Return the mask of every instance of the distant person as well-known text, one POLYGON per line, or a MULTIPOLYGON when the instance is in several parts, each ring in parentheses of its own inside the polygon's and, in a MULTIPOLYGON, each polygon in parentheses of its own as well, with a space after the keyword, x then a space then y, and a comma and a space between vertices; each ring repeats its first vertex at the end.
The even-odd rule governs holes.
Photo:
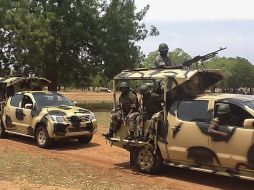
POLYGON ((174 66, 171 62, 170 58, 168 56, 168 51, 169 49, 167 44, 165 43, 161 43, 159 46, 158 52, 159 50, 159 55, 157 56, 155 61, 154 63, 154 67, 157 68, 163 68, 169 66, 174 66))
POLYGON ((23 75, 23 73, 22 66, 18 63, 20 62, 15 61, 13 64, 13 68, 12 66, 10 73, 10 76, 14 76, 18 77, 23 75))

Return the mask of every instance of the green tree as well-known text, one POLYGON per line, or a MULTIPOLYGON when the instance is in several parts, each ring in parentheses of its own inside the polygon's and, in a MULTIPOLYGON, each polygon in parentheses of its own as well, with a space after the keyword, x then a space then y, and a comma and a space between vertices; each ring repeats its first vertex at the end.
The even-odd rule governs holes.
POLYGON ((103 40, 104 44, 102 52, 102 55, 104 63, 104 72, 107 77, 111 78, 118 73, 124 69, 137 67, 142 60, 142 53, 140 52, 140 48, 136 44, 137 41, 144 40, 147 36, 151 36, 158 35, 158 32, 154 26, 151 26, 150 33, 147 29, 145 24, 141 22, 149 8, 149 6, 143 7, 145 8, 136 13, 136 8, 133 0, 113 0, 106 6, 106 12, 102 19, 103 27, 103 40))
POLYGON ((180 48, 176 48, 176 49, 172 51, 169 55, 169 56, 171 60, 174 64, 179 65, 188 60, 192 58, 190 55, 180 48))
MULTIPOLYGON (((7 41, 6 43, 9 55, 5 57, 11 62, 11 56, 22 64, 28 64, 52 81, 52 84, 48 90, 57 90, 57 83, 62 74, 67 73, 70 75, 76 69, 82 69, 80 62, 82 62, 81 58, 85 57, 86 64, 97 64, 100 60, 99 53, 97 52, 99 32, 99 26, 100 10, 101 6, 100 1, 94 1, 90 0, 86 1, 58 0, 19 0, 9 2, 7 12, 6 10, 4 19, 6 24, 3 28, 7 41)), ((2 1, 8 2, 7 0, 2 1)))
POLYGON ((158 55, 158 51, 153 51, 155 52, 150 52, 146 58, 144 60, 143 64, 145 68, 152 68, 154 65, 153 64, 156 59, 156 58, 158 55))
POLYGON ((148 35, 158 35, 156 28, 152 25, 150 31, 147 30, 145 25, 141 22, 147 11, 149 6, 136 13, 136 9, 133 0, 113 0, 109 1, 101 0, 15 0, 11 1, 7 0, 0 0, 0 39, 1 59, 4 64, 8 66, 16 60, 23 65, 28 64, 36 70, 37 74, 44 76, 53 82, 48 90, 56 90, 59 82, 65 85, 74 83, 85 85, 90 75, 95 76, 98 71, 103 71, 103 75, 111 78, 123 69, 135 67, 139 63, 142 58, 142 54, 135 42, 145 39, 148 35))
POLYGON ((235 92, 240 88, 249 88, 251 92, 254 84, 253 82, 254 78, 253 72, 254 74, 254 66, 246 59, 238 57, 234 58, 229 58, 221 57, 223 58, 216 57, 207 63, 208 68, 217 69, 221 69, 223 72, 226 78, 219 86, 225 91, 230 92, 235 92))

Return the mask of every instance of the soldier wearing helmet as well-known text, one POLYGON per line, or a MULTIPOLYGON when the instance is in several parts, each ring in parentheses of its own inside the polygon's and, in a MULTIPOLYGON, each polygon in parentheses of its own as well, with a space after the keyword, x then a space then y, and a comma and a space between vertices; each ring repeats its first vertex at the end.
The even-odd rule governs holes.
POLYGON ((10 76, 22 76, 23 74, 22 66, 20 65, 18 61, 15 61, 13 64, 13 66, 10 71, 10 76))
POLYGON ((154 83, 154 90, 151 92, 157 93, 155 94, 163 95, 164 91, 163 89, 162 82, 161 80, 156 80, 154 83))
POLYGON ((142 84, 140 88, 140 93, 142 96, 142 102, 141 106, 142 108, 142 112, 141 116, 142 118, 141 127, 140 132, 141 130, 141 136, 145 135, 144 136, 143 140, 148 140, 148 136, 153 132, 153 129, 149 127, 147 131, 146 131, 144 135, 143 126, 143 122, 147 120, 150 120, 154 114, 162 110, 162 105, 160 104, 164 101, 163 100, 162 96, 159 95, 150 91, 149 86, 145 84, 142 84))
POLYGON ((230 133, 229 132, 219 131, 219 128, 220 126, 231 125, 231 112, 229 104, 222 104, 218 106, 217 111, 217 117, 212 120, 209 126, 208 131, 209 134, 216 137, 217 136, 223 137, 223 139, 227 139, 230 135, 230 133))
POLYGON ((127 122, 129 125, 129 130, 130 134, 127 138, 127 140, 132 140, 134 139, 134 135, 136 128, 136 117, 139 115, 138 110, 138 102, 137 95, 133 92, 131 91, 127 82, 121 82, 119 86, 119 90, 121 91, 121 94, 119 98, 119 104, 118 109, 112 111, 110 125, 109 132, 103 135, 107 138, 113 137, 113 133, 117 132, 123 122, 127 122))
POLYGON ((173 64, 171 62, 170 58, 168 56, 168 51, 169 49, 167 44, 165 43, 161 43, 159 46, 158 52, 159 50, 159 55, 157 56, 155 61, 154 64, 155 68, 163 68, 167 66, 173 66, 173 64))
POLYGON ((143 101, 144 112, 146 113, 146 119, 151 119, 151 118, 155 112, 156 113, 162 110, 161 104, 162 100, 162 96, 159 95, 155 93, 151 92, 148 86, 149 85, 143 84, 140 88, 140 94, 142 95, 143 101))

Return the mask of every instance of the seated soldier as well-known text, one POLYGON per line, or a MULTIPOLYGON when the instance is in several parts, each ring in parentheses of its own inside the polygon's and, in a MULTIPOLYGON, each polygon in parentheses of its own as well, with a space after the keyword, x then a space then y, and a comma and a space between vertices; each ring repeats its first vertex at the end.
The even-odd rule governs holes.
POLYGON ((142 116, 141 114, 142 119, 141 128, 140 128, 142 139, 145 141, 147 141, 149 136, 153 131, 152 126, 149 126, 148 130, 144 133, 143 124, 146 120, 150 120, 154 114, 162 110, 163 109, 161 104, 163 101, 163 100, 162 96, 152 92, 150 92, 149 88, 146 84, 142 84, 140 88, 140 93, 142 96, 142 116))
POLYGON ((237 118, 231 114, 231 112, 229 104, 222 104, 221 106, 220 104, 217 110, 217 114, 218 116, 212 120, 209 126, 208 131, 209 134, 216 137, 220 136, 221 137, 224 139, 226 139, 231 135, 230 131, 226 132, 227 131, 219 131, 219 127, 222 126, 228 126, 228 125, 232 126, 236 126, 237 123, 239 123, 237 118))
POLYGON ((106 137, 106 138, 110 138, 113 137, 113 133, 117 132, 121 126, 123 122, 127 122, 129 125, 129 129, 130 135, 125 139, 129 140, 133 140, 134 139, 134 135, 136 128, 136 117, 139 115, 138 110, 138 100, 136 94, 131 91, 127 83, 128 82, 121 82, 119 88, 121 92, 121 94, 119 98, 119 104, 118 109, 114 110, 112 114, 111 113, 111 118, 109 132, 105 134, 102 135, 106 137))

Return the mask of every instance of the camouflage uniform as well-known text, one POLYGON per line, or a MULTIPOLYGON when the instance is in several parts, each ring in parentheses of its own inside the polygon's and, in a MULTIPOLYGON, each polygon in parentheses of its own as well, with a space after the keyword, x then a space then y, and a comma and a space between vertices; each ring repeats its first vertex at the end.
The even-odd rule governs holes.
POLYGON ((154 114, 162 110, 162 108, 161 104, 163 100, 163 98, 159 95, 154 93, 150 93, 148 94, 143 96, 143 104, 145 116, 146 121, 147 119, 151 119, 154 114))
POLYGON ((18 68, 14 69, 16 68, 11 68, 10 72, 10 76, 22 76, 23 74, 23 72, 21 68, 18 68))
POLYGON ((123 121, 127 122, 129 124, 129 128, 130 132, 134 132, 136 129, 136 117, 140 114, 136 111, 138 110, 138 102, 137 97, 134 93, 130 91, 125 95, 122 94, 119 98, 119 100, 120 108, 115 111, 111 114, 111 118, 109 131, 115 133, 120 128, 123 121))
POLYGON ((228 132, 218 131, 219 127, 225 125, 223 126, 228 125, 228 121, 229 117, 225 116, 220 116, 222 117, 217 117, 212 120, 209 126, 208 130, 209 134, 213 135, 217 135, 221 136, 225 138, 230 134, 226 133, 228 132))
MULTIPOLYGON (((162 109, 163 109, 161 104, 163 101, 162 95, 161 97, 160 95, 153 93, 147 93, 147 94, 143 96, 143 111, 144 109, 143 117, 143 121, 150 120, 155 113, 162 111, 162 109)), ((153 128, 154 124, 152 120, 147 130, 144 135, 147 139, 152 132, 153 134, 153 128)))
POLYGON ((165 66, 173 66, 173 64, 171 62, 170 58, 168 56, 164 57, 163 57, 160 55, 159 54, 156 58, 155 62, 154 63, 155 68, 163 68, 165 66))
POLYGON ((213 119, 210 124, 208 130, 208 131, 211 136, 220 136, 226 139, 230 136, 230 132, 228 132, 220 131, 219 128, 221 126, 228 126, 226 125, 233 126, 241 126, 241 122, 239 118, 232 114, 230 110, 230 106, 227 104, 223 104, 225 105, 221 105, 218 107, 218 111, 217 113, 219 116, 213 119))
POLYGON ((168 55, 168 51, 169 49, 167 44, 166 43, 162 43, 159 45, 159 49, 158 50, 160 54, 156 57, 156 59, 154 63, 155 68, 164 68, 166 66, 173 66, 173 63, 172 65, 171 61, 167 55, 168 55))
POLYGON ((141 138, 140 140, 147 141, 149 136, 153 131, 153 128, 152 128, 154 125, 153 120, 152 123, 151 121, 145 134, 144 127, 144 123, 146 120, 150 120, 154 114, 162 110, 162 106, 161 103, 163 102, 163 98, 162 96, 152 92, 150 92, 149 88, 146 84, 142 84, 140 88, 140 93, 143 97, 142 98, 142 111, 142 122, 139 129, 139 133, 141 138))

